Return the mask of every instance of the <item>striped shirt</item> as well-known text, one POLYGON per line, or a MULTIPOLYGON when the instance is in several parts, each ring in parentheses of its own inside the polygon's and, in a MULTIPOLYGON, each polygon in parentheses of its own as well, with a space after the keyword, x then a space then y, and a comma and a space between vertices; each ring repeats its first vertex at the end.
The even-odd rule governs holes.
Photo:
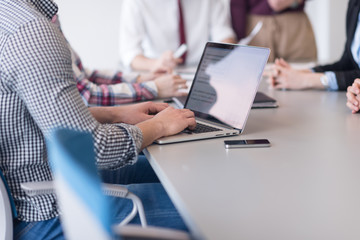
POLYGON ((0 0, 0 167, 9 185, 18 213, 19 220, 26 221, 42 221, 58 216, 59 212, 57 206, 55 196, 51 194, 33 197, 27 197, 20 187, 20 183, 24 182, 53 180, 47 157, 45 139, 54 127, 61 126, 93 132, 98 168, 115 169, 135 162, 142 142, 142 134, 139 128, 124 124, 100 124, 93 118, 83 101, 77 89, 72 68, 71 53, 67 46, 67 42, 58 28, 50 21, 57 11, 57 6, 50 0, 0 0))

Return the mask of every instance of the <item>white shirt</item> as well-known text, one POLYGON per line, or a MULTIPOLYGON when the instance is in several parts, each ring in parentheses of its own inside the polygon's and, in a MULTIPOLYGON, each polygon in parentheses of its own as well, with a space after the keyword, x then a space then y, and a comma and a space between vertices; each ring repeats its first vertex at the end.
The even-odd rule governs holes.
MULTIPOLYGON (((124 0, 122 8, 120 27, 120 57, 124 66, 129 67, 134 57, 141 54, 149 58, 156 58, 160 57, 162 53, 168 50, 174 51, 180 46, 179 25, 179 13, 177 0, 124 0)), ((182 7, 185 29, 186 41, 188 49, 186 63, 188 65, 197 65, 199 61, 205 45, 206 41, 220 41, 235 36, 231 26, 229 6, 222 0, 182 0, 182 7)))

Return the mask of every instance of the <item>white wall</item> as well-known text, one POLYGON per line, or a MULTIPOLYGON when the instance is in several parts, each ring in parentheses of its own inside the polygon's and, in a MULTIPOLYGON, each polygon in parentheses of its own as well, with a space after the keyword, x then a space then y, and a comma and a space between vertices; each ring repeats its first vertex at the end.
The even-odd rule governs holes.
MULTIPOLYGON (((60 9, 59 14, 61 19, 63 31, 73 47, 80 55, 86 67, 101 69, 117 68, 119 60, 118 55, 118 38, 119 16, 121 4, 121 0, 55 0, 60 9)), ((313 25, 315 33, 318 49, 318 55, 320 63, 326 63, 334 61, 340 57, 344 47, 345 39, 345 17, 348 1, 344 0, 309 0, 306 7, 306 10, 313 25)))
POLYGON ((104 69, 112 69, 117 68, 119 60, 118 55, 118 37, 119 15, 121 4, 121 0, 53 0, 59 5, 59 14, 63 30, 69 42, 78 53, 81 56, 84 66, 91 68, 104 69))
POLYGON ((344 49, 346 39, 345 32, 346 16, 346 12, 348 1, 342 0, 311 0, 307 2, 306 11, 312 23, 315 34, 318 50, 318 58, 320 63, 327 63, 335 61, 340 58, 344 49))

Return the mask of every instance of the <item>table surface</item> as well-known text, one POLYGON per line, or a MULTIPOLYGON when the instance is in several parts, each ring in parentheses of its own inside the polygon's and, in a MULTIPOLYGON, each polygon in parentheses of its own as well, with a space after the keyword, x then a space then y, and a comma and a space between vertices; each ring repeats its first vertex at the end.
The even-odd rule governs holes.
POLYGON ((344 92, 312 91, 269 91, 263 82, 260 90, 279 101, 279 109, 252 109, 245 130, 241 136, 163 145, 151 145, 145 151, 146 155, 169 195, 194 235, 197 239, 274 239, 278 240, 360 239, 360 159, 359 155, 360 115, 351 113, 345 105, 346 97, 344 92), (223 140, 268 138, 272 144, 270 148, 224 149, 223 140))

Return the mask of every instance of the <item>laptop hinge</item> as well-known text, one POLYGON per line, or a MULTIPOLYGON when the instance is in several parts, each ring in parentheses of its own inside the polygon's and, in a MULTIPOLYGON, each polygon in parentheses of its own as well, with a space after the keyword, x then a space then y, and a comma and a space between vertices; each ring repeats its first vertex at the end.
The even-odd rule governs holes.
POLYGON ((235 128, 224 123, 220 123, 212 121, 211 121, 201 118, 196 117, 196 121, 197 120, 210 124, 218 126, 223 128, 230 129, 234 129, 239 131, 240 132, 243 130, 236 128, 235 128))

